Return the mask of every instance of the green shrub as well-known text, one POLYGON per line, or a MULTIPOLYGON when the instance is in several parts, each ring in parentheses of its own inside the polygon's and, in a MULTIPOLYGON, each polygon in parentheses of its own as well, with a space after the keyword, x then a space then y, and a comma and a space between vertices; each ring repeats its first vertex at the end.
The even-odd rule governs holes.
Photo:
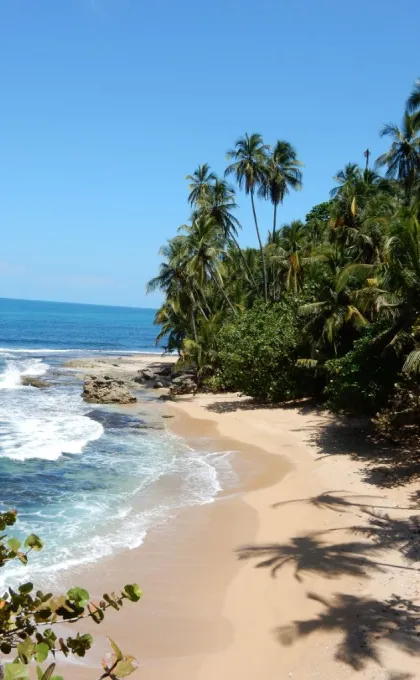
POLYGON ((327 404, 332 410, 354 414, 373 415, 387 403, 401 367, 401 361, 393 351, 384 352, 383 344, 374 340, 378 333, 378 328, 371 327, 363 336, 355 342, 353 347, 347 354, 340 358, 327 361, 325 367, 327 378, 325 393, 327 404))
MULTIPOLYGON (((89 618, 96 624, 100 624, 109 608, 119 610, 126 601, 136 602, 141 598, 142 592, 137 584, 127 584, 121 593, 104 594, 102 600, 96 603, 91 601, 89 594, 84 588, 73 587, 64 594, 45 593, 36 589, 30 581, 13 589, 9 587, 0 597, 0 651, 2 655, 11 655, 10 661, 4 664, 0 663, 0 678, 7 680, 29 680, 30 675, 29 668, 32 663, 36 662, 36 672, 38 680, 63 680, 62 675, 54 675, 56 664, 56 657, 73 655, 84 657, 94 641, 89 633, 71 635, 59 639, 51 626, 75 623, 82 619, 89 618)), ((9 528, 15 524, 17 515, 15 509, 0 514, 0 568, 5 566, 9 561, 18 561, 26 566, 29 554, 42 550, 44 544, 38 536, 31 534, 23 543, 15 537, 8 537, 9 528)), ((123 654, 115 643, 110 640, 113 653, 110 662, 104 661, 100 679, 119 680, 128 676, 135 670, 137 664, 133 657, 123 654)))
POLYGON ((267 305, 259 302, 250 310, 244 313, 222 329, 218 344, 218 352, 220 364, 219 382, 225 386, 241 392, 263 402, 280 402, 306 395, 311 382, 306 371, 296 366, 301 338, 301 332, 297 311, 297 301, 286 299, 281 302, 267 305))

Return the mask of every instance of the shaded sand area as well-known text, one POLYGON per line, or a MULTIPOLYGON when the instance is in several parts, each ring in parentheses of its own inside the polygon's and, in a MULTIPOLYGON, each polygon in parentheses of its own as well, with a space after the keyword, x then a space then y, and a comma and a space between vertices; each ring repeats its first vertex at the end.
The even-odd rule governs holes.
MULTIPOLYGON (((76 576, 78 584, 87 586, 95 596, 129 582, 138 581, 146 592, 143 601, 110 615, 99 628, 88 622, 84 628, 98 635, 98 649, 105 648, 105 635, 110 635, 139 659, 140 667, 135 676, 147 680, 281 679, 286 678, 363 678, 383 680, 407 680, 420 677, 420 496, 416 465, 401 467, 404 486, 388 470, 392 453, 369 446, 358 422, 342 422, 309 406, 266 409, 255 408, 248 400, 232 395, 200 395, 159 406, 173 431, 195 443, 200 436, 214 439, 216 450, 236 450, 240 486, 234 494, 222 495, 214 504, 182 510, 177 518, 150 532, 141 548, 104 561, 76 576)), ((73 665, 71 676, 82 680, 99 676, 98 669, 73 665)))

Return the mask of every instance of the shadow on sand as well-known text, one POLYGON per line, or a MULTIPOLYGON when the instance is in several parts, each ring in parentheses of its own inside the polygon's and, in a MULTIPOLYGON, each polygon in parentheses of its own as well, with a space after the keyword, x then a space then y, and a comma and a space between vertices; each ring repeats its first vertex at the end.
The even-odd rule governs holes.
MULTIPOLYGON (((282 645, 291 645, 298 639, 319 631, 331 632, 336 631, 342 636, 335 653, 336 660, 346 663, 357 671, 362 670, 368 660, 381 664, 378 646, 382 641, 387 641, 412 656, 420 654, 420 608, 411 601, 393 595, 389 600, 383 601, 340 593, 336 594, 331 602, 310 592, 307 597, 323 605, 324 610, 312 619, 294 621, 291 625, 277 628, 274 635, 282 645)), ((389 678, 407 678, 411 675, 392 673, 389 678)))
POLYGON ((404 484, 420 477, 420 455, 417 447, 403 446, 384 441, 379 441, 369 419, 352 418, 344 416, 331 416, 322 406, 311 400, 300 400, 279 405, 263 404, 248 399, 219 401, 207 405, 206 409, 219 414, 260 409, 279 409, 286 410, 295 409, 300 415, 313 415, 319 417, 302 423, 302 427, 293 430, 298 433, 303 433, 307 441, 319 449, 321 457, 335 455, 348 455, 354 459, 363 461, 367 464, 364 473, 365 481, 382 488, 389 488, 404 484))

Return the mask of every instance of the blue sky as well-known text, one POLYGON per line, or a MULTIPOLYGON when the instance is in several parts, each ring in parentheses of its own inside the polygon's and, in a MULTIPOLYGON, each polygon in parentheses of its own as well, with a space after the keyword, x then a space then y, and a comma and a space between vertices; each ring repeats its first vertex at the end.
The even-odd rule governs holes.
MULTIPOLYGON (((280 222, 302 217, 313 205, 327 198, 334 173, 349 161, 363 161, 363 151, 369 146, 375 158, 386 146, 377 133, 384 122, 400 120, 404 101, 420 70, 418 44, 420 5, 416 0, 354 0, 351 4, 327 0, 215 0, 205 3, 188 0, 36 0, 0 0, 0 221, 2 232, 0 259, 0 296, 154 307, 160 295, 145 296, 145 282, 158 271, 158 248, 188 217, 186 174, 207 160, 220 174, 225 169, 225 152, 243 132, 260 132, 269 144, 279 138, 292 141, 305 164, 304 191, 286 199, 279 216, 280 222)), ((242 244, 256 245, 247 198, 239 195, 242 244)), ((271 209, 258 205, 264 232, 269 228, 271 209)))

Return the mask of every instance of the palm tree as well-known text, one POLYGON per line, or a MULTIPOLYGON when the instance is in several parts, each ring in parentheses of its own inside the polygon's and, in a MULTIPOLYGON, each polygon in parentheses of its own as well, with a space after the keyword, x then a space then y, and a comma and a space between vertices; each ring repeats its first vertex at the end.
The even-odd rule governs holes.
POLYGON ((214 218, 203 215, 198 215, 191 224, 183 225, 178 229, 182 233, 184 254, 187 272, 197 281, 200 289, 204 289, 210 280, 212 281, 234 314, 237 314, 225 290, 223 277, 224 269, 222 259, 224 251, 224 240, 219 226, 214 218))
MULTIPOLYGON (((147 294, 158 289, 164 291, 170 310, 169 318, 182 317, 184 309, 189 309, 191 314, 191 325, 195 336, 197 309, 204 319, 208 320, 208 315, 202 307, 207 305, 204 295, 204 290, 198 286, 193 276, 187 271, 185 255, 185 245, 182 237, 177 236, 160 249, 160 254, 167 260, 161 264, 159 274, 147 283, 147 294), (204 299, 201 304, 200 297, 204 299)), ((166 314, 168 309, 163 310, 166 314)), ((161 320, 156 323, 163 323, 161 320)))
POLYGON ((227 158, 235 161, 225 169, 225 176, 234 175, 239 187, 244 189, 246 194, 250 195, 253 214, 260 252, 264 284, 264 296, 266 303, 268 300, 268 283, 263 244, 261 238, 255 207, 254 195, 259 186, 265 182, 267 154, 269 147, 264 143, 261 135, 255 133, 239 138, 236 142, 235 147, 227 152, 227 158))
POLYGON ((307 330, 308 334, 312 339, 314 348, 318 351, 322 349, 332 349, 334 356, 338 355, 339 348, 344 345, 347 352, 360 329, 368 324, 368 320, 359 309, 355 301, 355 294, 347 284, 347 279, 343 279, 343 272, 345 268, 345 261, 342 253, 338 254, 334 251, 329 249, 319 256, 319 262, 324 264, 324 283, 319 293, 317 301, 303 305, 298 309, 301 315, 308 318, 307 330))
POLYGON ((260 187, 259 193, 263 198, 271 200, 274 208, 273 215, 273 238, 276 232, 277 212, 278 205, 282 203, 286 195, 292 190, 298 190, 302 189, 302 173, 301 168, 303 164, 297 159, 297 154, 295 149, 288 141, 278 140, 269 157, 267 163, 267 172, 260 187))
POLYGON ((333 178, 337 183, 339 185, 330 190, 330 194, 331 198, 335 198, 341 195, 345 189, 349 186, 354 186, 360 176, 360 169, 358 165, 353 163, 349 163, 343 168, 345 169, 339 171, 333 178))
POLYGON ((189 186, 190 192, 188 199, 189 205, 196 205, 205 198, 208 193, 210 183, 216 179, 216 175, 210 171, 210 167, 206 162, 202 165, 199 165, 192 175, 187 175, 186 179, 191 182, 189 186))
POLYGON ((377 167, 382 167, 387 166, 386 177, 389 179, 396 179, 400 181, 404 187, 406 203, 408 205, 410 201, 413 187, 419 173, 420 167, 420 139, 417 135, 418 129, 415 124, 414 117, 405 112, 401 128, 394 124, 388 124, 383 127, 381 131, 381 136, 389 136, 392 141, 389 151, 381 155, 376 162, 377 167))
POLYGON ((410 95, 406 103, 406 109, 407 113, 413 115, 413 123, 416 128, 420 128, 420 78, 415 81, 414 86, 410 95))
POLYGON ((235 200, 235 193, 233 189, 227 182, 216 177, 211 185, 209 185, 209 189, 204 198, 200 203, 200 211, 204 214, 214 219, 219 225, 227 242, 232 241, 240 254, 246 273, 256 289, 256 284, 252 272, 248 266, 237 238, 238 234, 238 230, 241 226, 239 221, 233 213, 238 207, 235 200))
MULTIPOLYGON (((279 231, 269 235, 269 240, 267 248, 271 264, 273 265, 273 274, 277 278, 279 274, 283 284, 283 288, 288 292, 292 291, 296 294, 301 289, 303 273, 302 251, 307 245, 305 230, 305 224, 300 220, 294 220, 288 225, 283 225, 279 231)), ((273 295, 275 300, 277 295, 273 295)))

